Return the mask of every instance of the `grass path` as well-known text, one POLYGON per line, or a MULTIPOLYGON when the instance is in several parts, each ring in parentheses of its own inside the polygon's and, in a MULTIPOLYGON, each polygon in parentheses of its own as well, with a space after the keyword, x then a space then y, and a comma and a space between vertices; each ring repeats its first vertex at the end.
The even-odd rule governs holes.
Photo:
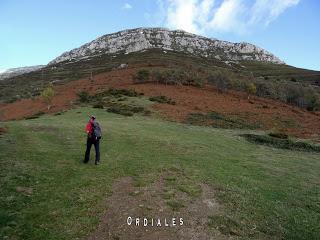
POLYGON ((132 176, 136 185, 147 185, 157 179, 161 171, 170 168, 181 169, 189 178, 190 187, 203 183, 211 184, 217 191, 218 200, 225 206, 225 215, 220 219, 212 218, 209 227, 219 227, 219 225, 236 225, 239 232, 239 238, 292 239, 316 239, 320 234, 319 224, 320 220, 320 161, 319 154, 289 151, 251 144, 239 136, 240 131, 191 126, 139 116, 125 117, 100 110, 82 107, 57 116, 43 116, 37 119, 1 123, 0 127, 7 125, 9 132, 0 136, 0 237, 12 239, 67 239, 84 238, 95 229, 104 211, 105 198, 112 195, 111 189, 113 182, 120 177, 132 176), (85 146, 84 126, 89 113, 96 114, 104 131, 104 138, 101 144, 101 165, 95 167, 92 160, 87 166, 82 163, 85 146))

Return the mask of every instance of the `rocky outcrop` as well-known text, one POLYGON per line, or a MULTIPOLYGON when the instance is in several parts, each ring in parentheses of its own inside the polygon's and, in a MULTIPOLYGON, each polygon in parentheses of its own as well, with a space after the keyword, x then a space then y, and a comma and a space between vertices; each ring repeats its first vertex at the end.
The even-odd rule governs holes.
POLYGON ((80 47, 64 53, 49 63, 49 65, 65 61, 77 60, 103 54, 107 54, 128 53, 140 51, 147 49, 158 48, 165 50, 182 52, 209 58, 214 58, 226 61, 230 60, 235 61, 250 60, 268 62, 279 64, 283 64, 285 63, 269 52, 252 44, 241 42, 243 43, 232 43, 230 42, 207 38, 179 30, 171 31, 164 28, 138 28, 136 29, 126 30, 111 34, 105 35, 95 40, 80 47))

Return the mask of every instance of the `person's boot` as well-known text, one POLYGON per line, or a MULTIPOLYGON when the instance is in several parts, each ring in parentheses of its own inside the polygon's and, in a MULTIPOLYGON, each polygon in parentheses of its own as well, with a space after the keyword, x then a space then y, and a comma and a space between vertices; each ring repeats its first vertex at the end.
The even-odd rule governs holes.
POLYGON ((95 165, 99 165, 101 163, 99 161, 95 161, 95 165))

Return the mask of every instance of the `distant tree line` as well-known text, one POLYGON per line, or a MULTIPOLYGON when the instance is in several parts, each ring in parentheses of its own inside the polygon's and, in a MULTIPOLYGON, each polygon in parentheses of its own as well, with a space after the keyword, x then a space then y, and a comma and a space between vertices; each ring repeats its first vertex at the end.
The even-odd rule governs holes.
POLYGON ((220 93, 230 90, 234 90, 246 92, 249 100, 251 95, 279 100, 287 103, 296 106, 312 111, 320 111, 320 93, 313 87, 294 81, 272 81, 267 78, 262 79, 246 76, 239 77, 239 75, 234 75, 227 71, 220 70, 205 72, 195 71, 191 69, 187 70, 181 69, 152 69, 154 70, 141 69, 134 75, 133 79, 135 83, 144 83, 151 82, 159 84, 172 85, 186 85, 190 86, 201 87, 207 84, 214 86, 220 93))
POLYGON ((141 83, 154 82, 159 84, 172 85, 183 85, 201 87, 204 85, 205 81, 206 80, 197 73, 193 71, 187 71, 180 69, 159 70, 155 70, 151 71, 144 69, 142 69, 137 72, 133 79, 135 83, 141 83))

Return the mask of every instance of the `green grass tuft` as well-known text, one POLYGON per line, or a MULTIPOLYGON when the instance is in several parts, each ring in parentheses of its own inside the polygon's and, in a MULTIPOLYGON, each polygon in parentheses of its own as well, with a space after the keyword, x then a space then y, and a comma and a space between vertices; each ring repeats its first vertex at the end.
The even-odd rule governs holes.
POLYGON ((166 204, 174 211, 178 211, 182 208, 185 207, 183 203, 182 205, 182 203, 175 200, 169 200, 165 202, 167 203, 166 204))

